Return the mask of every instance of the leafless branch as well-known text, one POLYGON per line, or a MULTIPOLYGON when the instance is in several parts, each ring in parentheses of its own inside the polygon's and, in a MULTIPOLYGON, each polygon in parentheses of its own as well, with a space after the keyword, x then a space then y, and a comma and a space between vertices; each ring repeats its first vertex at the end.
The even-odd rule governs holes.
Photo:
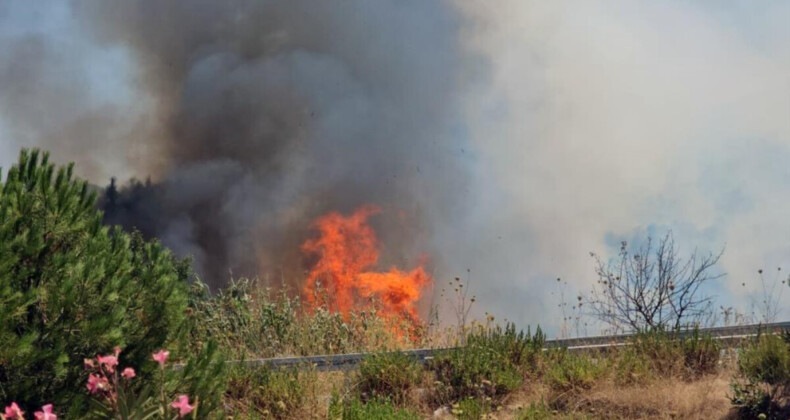
POLYGON ((679 257, 672 233, 668 232, 656 246, 651 237, 635 254, 630 253, 626 242, 622 243, 618 257, 608 264, 603 262, 595 253, 591 254, 596 262, 596 273, 599 279, 591 294, 590 307, 593 315, 611 327, 613 333, 622 332, 628 329, 637 331, 656 328, 677 329, 697 324, 712 311, 712 298, 701 293, 700 288, 703 284, 724 276, 713 271, 723 252, 716 254, 700 255, 696 249, 685 259, 679 257))

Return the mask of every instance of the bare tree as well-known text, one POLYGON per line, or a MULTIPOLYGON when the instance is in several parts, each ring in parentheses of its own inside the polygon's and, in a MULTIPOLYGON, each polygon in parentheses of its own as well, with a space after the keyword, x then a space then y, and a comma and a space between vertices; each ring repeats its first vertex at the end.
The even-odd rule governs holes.
POLYGON ((710 313, 712 300, 700 291, 700 287, 706 282, 720 278, 724 274, 717 274, 712 270, 723 253, 699 256, 695 249, 686 259, 679 258, 672 235, 669 231, 656 246, 650 237, 644 246, 631 253, 626 242, 622 242, 618 257, 606 265, 596 254, 590 253, 596 262, 596 272, 599 278, 593 289, 589 303, 593 315, 611 327, 613 333, 622 332, 627 329, 638 331, 657 328, 678 329, 697 323, 710 313))

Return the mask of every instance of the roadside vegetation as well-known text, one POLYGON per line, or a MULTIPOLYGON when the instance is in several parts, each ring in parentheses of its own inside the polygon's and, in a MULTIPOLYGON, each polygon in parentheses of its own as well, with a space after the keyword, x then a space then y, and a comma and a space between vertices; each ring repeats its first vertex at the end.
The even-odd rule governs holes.
POLYGON ((546 349, 545 332, 487 320, 484 324, 466 321, 475 296, 468 297, 468 281, 454 280, 457 325, 443 332, 429 326, 411 329, 406 338, 372 308, 342 316, 322 307, 306 309, 297 294, 285 287, 270 290, 249 279, 233 279, 225 289, 212 292, 192 274, 189 261, 176 258, 156 241, 103 225, 91 187, 72 176, 73 167, 55 167, 45 153, 23 151, 17 163, 0 180, 0 335, 0 416, 7 419, 258 419, 401 420, 424 419, 655 419, 700 418, 787 419, 790 388, 790 347, 787 336, 769 331, 731 350, 694 329, 710 309, 710 299, 700 294, 698 286, 716 277, 709 271, 719 256, 679 258, 669 235, 653 250, 649 246, 635 259, 623 244, 619 266, 598 264, 599 288, 590 305, 614 331, 638 330, 628 346, 595 350, 546 349), (371 353, 355 371, 320 372, 311 366, 283 369, 227 363, 234 359, 367 352, 371 353), (456 343, 422 365, 401 351, 405 348, 434 346, 456 343), (642 304, 638 295, 653 287, 664 295, 642 304), (669 260, 675 270, 654 270, 669 260))

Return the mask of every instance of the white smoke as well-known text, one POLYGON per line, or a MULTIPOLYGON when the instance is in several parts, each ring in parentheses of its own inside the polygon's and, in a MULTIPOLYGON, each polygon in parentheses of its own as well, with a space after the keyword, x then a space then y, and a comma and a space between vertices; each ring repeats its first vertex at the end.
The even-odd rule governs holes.
POLYGON ((787 4, 767 3, 735 11, 734 4, 673 2, 575 1, 550 2, 513 0, 498 2, 496 8, 480 2, 464 2, 460 5, 477 25, 468 29, 464 44, 489 59, 489 83, 466 100, 470 131, 487 172, 479 181, 478 190, 496 189, 486 205, 479 207, 474 217, 489 220, 481 247, 475 252, 484 303, 502 302, 500 314, 528 322, 558 323, 555 277, 568 280, 572 293, 587 290, 595 279, 588 251, 604 252, 636 232, 674 230, 680 247, 689 252, 695 247, 713 252, 726 245, 722 268, 729 274, 713 291, 726 304, 758 283, 757 268, 790 264, 790 165, 790 8, 787 4))

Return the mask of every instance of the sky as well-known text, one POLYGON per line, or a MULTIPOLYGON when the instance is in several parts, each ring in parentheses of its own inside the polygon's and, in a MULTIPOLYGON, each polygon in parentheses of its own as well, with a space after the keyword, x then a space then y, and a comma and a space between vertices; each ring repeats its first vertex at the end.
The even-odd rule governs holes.
MULTIPOLYGON (((468 276, 477 299, 475 314, 490 312, 498 317, 559 331, 558 277, 565 281, 567 297, 587 292, 596 279, 590 252, 613 256, 622 240, 638 243, 671 230, 682 252, 716 252, 725 249, 719 268, 726 276, 707 288, 721 306, 734 306, 747 313, 760 292, 759 270, 790 269, 790 2, 760 1, 558 1, 500 0, 496 2, 443 1, 430 12, 452 14, 459 24, 450 28, 463 59, 447 73, 458 79, 451 107, 452 144, 461 150, 466 175, 461 215, 425 239, 444 261, 436 278, 468 276)), ((151 145, 134 135, 156 122, 149 110, 152 97, 139 87, 141 74, 131 51, 118 43, 100 42, 86 33, 71 7, 76 3, 11 1, 0 4, 0 78, 17 77, 14 84, 0 85, 0 167, 8 167, 21 147, 47 146, 58 161, 76 161, 78 173, 101 185, 112 176, 146 178, 145 161, 152 156, 151 145), (40 64, 18 76, 19 54, 40 54, 40 64), (85 132, 77 122, 92 118, 101 121, 85 132)), ((790 308, 790 289, 779 298, 790 308)), ((789 308, 780 317, 790 319, 789 308)))

